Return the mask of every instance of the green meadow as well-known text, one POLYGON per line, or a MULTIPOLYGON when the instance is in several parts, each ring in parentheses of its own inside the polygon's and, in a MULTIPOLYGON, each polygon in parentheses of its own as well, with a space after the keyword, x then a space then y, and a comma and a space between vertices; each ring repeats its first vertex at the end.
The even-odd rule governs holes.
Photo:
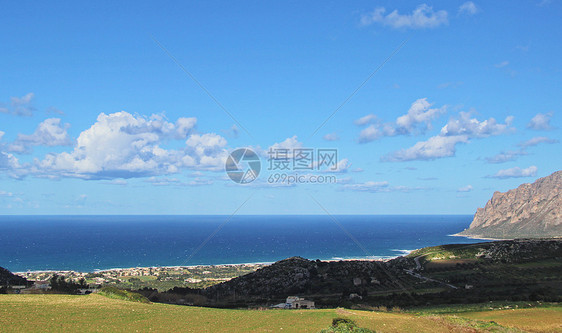
POLYGON ((380 332, 517 332, 525 331, 538 332, 562 332, 562 307, 554 305, 523 309, 479 310, 468 309, 464 312, 454 310, 449 313, 442 311, 405 312, 371 311, 342 309, 296 310, 273 310, 267 309, 245 310, 204 308, 151 303, 133 302, 94 294, 83 296, 45 294, 41 295, 0 295, 0 332, 70 331, 91 332, 125 331, 152 332, 156 331, 167 332, 317 332, 331 325, 332 319, 340 317, 352 319, 361 327, 380 332))

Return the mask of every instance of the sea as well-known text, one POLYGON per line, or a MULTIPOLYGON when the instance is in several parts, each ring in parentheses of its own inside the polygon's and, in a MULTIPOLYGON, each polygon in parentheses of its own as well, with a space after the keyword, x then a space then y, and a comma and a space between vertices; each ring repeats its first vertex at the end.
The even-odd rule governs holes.
POLYGON ((360 216, 356 215, 334 216, 323 215, 277 216, 107 216, 0 216, 0 266, 15 272, 51 270, 70 270, 86 272, 118 268, 166 266, 184 266, 253 263, 268 263, 295 256, 311 259, 329 260, 352 259, 382 259, 396 257, 422 247, 458 243, 473 243, 477 240, 452 235, 468 227, 472 219, 471 215, 378 215, 360 216))

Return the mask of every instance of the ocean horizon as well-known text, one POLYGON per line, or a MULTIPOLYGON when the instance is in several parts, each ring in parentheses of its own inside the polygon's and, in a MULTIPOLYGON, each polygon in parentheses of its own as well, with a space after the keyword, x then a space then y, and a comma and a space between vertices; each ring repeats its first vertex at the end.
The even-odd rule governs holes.
POLYGON ((0 266, 15 272, 59 270, 89 271, 136 267, 186 266, 255 263, 269 263, 295 256, 314 260, 381 259, 396 257, 418 248, 446 244, 473 243, 479 240, 451 235, 466 229, 472 220, 472 215, 250 215, 231 216, 215 215, 65 215, 11 216, 0 216, 0 266))

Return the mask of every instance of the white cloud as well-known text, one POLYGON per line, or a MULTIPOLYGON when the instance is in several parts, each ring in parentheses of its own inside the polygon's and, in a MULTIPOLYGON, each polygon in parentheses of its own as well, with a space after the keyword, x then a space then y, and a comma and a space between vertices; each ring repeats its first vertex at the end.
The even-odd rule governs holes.
POLYGON ((422 130, 431 129, 431 121, 447 111, 445 106, 438 108, 430 108, 431 104, 427 101, 427 98, 423 98, 417 100, 413 103, 408 111, 408 113, 404 115, 397 118, 396 123, 396 129, 398 132, 411 133, 415 128, 416 124, 422 124, 422 130))
POLYGON ((334 170, 332 170, 329 168, 322 170, 322 172, 335 173, 344 173, 348 172, 348 171, 352 164, 351 164, 347 158, 344 158, 337 162, 336 166, 334 170))
POLYGON ((454 156, 456 152, 456 145, 459 143, 464 143, 468 142, 468 137, 465 135, 460 135, 456 136, 435 136, 430 138, 426 141, 422 141, 418 142, 413 146, 409 148, 400 150, 385 156, 381 160, 385 161, 398 162, 416 160, 433 160, 439 158, 454 156))
POLYGON ((476 118, 471 118, 471 112, 460 112, 458 118, 451 118, 445 126, 441 129, 440 136, 451 136, 466 135, 470 138, 480 138, 508 133, 509 132, 513 132, 515 129, 510 126, 514 118, 511 115, 505 119, 505 124, 499 124, 493 117, 479 122, 476 118))
POLYGON ((4 106, 0 105, 0 113, 7 113, 20 116, 32 116, 35 109, 32 104, 34 97, 34 93, 29 93, 21 97, 11 97, 9 106, 4 106))
POLYGON ((531 166, 522 170, 520 167, 508 168, 510 169, 504 169, 499 171, 494 175, 488 177, 492 178, 498 178, 502 179, 509 178, 532 177, 536 175, 538 168, 535 166, 531 166))
POLYGON ((338 141, 340 138, 338 134, 336 133, 329 133, 323 136, 323 138, 324 140, 329 141, 338 141))
POLYGON ((94 124, 79 135, 73 151, 54 154, 49 154, 41 161, 36 159, 32 172, 38 174, 73 177, 88 179, 106 179, 139 177, 175 173, 183 168, 217 170, 222 168, 227 155, 226 148, 226 140, 217 134, 189 134, 197 122, 195 118, 180 118, 175 124, 167 121, 160 115, 153 115, 148 118, 141 116, 135 116, 123 111, 107 115, 101 112, 94 124), (173 150, 164 149, 160 145, 164 140, 171 139, 185 138, 187 135, 186 146, 182 149, 173 150))
MULTIPOLYGON (((8 171, 13 172, 11 171, 15 171, 20 168, 20 165, 18 160, 14 155, 7 152, 2 151, 3 147, 0 143, 0 170, 8 171)), ((3 132, 2 132, 0 136, 0 140, 2 138, 3 132)))
POLYGON ((432 7, 425 4, 421 4, 413 10, 411 14, 399 14, 398 10, 395 10, 385 16, 386 10, 384 7, 378 7, 370 13, 362 15, 361 20, 362 25, 367 26, 376 23, 396 29, 409 29, 430 28, 434 28, 439 26, 448 24, 448 13, 444 10, 434 11, 432 7))
POLYGON ((302 149, 303 147, 302 142, 298 141, 297 136, 295 135, 290 137, 279 143, 275 143, 268 148, 268 152, 265 153, 268 154, 268 158, 277 159, 278 157, 282 159, 287 158, 293 158, 293 154, 295 149, 302 149))
MULTIPOLYGON (((427 101, 427 98, 420 98, 412 103, 407 113, 397 118, 394 123, 388 123, 382 124, 378 123, 372 124, 360 132, 359 137, 359 143, 365 143, 370 142, 378 139, 382 137, 401 135, 408 135, 417 132, 422 133, 432 128, 431 121, 446 112, 446 105, 439 108, 431 108, 432 104, 427 101)), ((356 124, 366 124, 372 122, 377 118, 373 115, 368 115, 355 121, 356 124)))
POLYGON ((553 112, 550 112, 546 113, 539 113, 533 117, 529 123, 527 124, 527 128, 535 130, 549 130, 553 129, 553 128, 550 123, 551 119, 553 116, 553 112))
POLYGON ((20 153, 30 153, 33 146, 47 146, 51 147, 56 146, 62 146, 71 145, 71 140, 66 130, 71 126, 68 124, 61 124, 61 119, 55 118, 49 118, 40 123, 34 133, 30 135, 19 134, 16 140, 8 146, 8 151, 20 153))
POLYGON ((383 136, 383 131, 373 124, 362 130, 361 131, 359 135, 359 142, 361 143, 365 143, 373 141, 378 139, 383 136))
POLYGON ((471 1, 468 1, 464 3, 459 7, 459 14, 462 14, 473 15, 479 12, 479 8, 471 1))
POLYGON ((518 150, 516 151, 512 151, 502 152, 492 157, 489 157, 485 158, 488 163, 495 164, 504 163, 509 161, 513 161, 519 157, 519 156, 523 156, 528 154, 523 150, 518 150))
POLYGON ((418 160, 431 160, 439 158, 455 156, 456 151, 456 145, 459 143, 466 143, 473 138, 483 138, 511 132, 515 129, 511 127, 512 117, 507 117, 504 124, 500 124, 493 118, 481 121, 471 117, 469 112, 460 112, 458 117, 449 119, 448 123, 441 129, 439 135, 431 137, 427 140, 418 142, 412 147, 394 152, 381 158, 381 160, 395 162, 418 160))
POLYGON ((469 192, 473 190, 473 186, 472 185, 468 185, 457 189, 457 192, 469 192))
POLYGON ((494 164, 517 160, 516 159, 520 156, 524 156, 528 154, 526 150, 528 147, 532 147, 538 145, 542 143, 547 143, 549 144, 558 143, 558 140, 551 139, 547 137, 535 137, 525 141, 521 142, 517 145, 521 149, 502 152, 492 157, 487 157, 486 160, 488 163, 492 163, 494 164))
POLYGON ((535 146, 542 143, 552 144, 560 142, 557 140, 546 137, 534 137, 526 141, 519 143, 518 146, 524 148, 535 146))
POLYGON ((360 126, 375 122, 377 119, 377 117, 373 114, 369 114, 367 115, 362 117, 354 121, 355 125, 360 126))

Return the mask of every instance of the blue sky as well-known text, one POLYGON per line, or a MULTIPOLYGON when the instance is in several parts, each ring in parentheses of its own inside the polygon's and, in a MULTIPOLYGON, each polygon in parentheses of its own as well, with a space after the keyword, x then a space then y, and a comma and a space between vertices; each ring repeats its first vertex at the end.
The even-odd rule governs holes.
POLYGON ((0 14, 2 23, 0 65, 0 214, 326 214, 472 214, 488 200, 495 190, 504 191, 560 170, 562 84, 561 1, 536 1, 517 2, 451 1, 256 2, 139 2, 77 4, 24 2, 1 3, 0 14), (278 171, 268 169, 268 149, 338 149, 338 170, 288 171, 305 177, 330 176, 330 183, 271 184, 267 180, 278 171), (263 168, 257 180, 247 185, 234 184, 223 171, 228 153, 239 147, 250 147, 260 155, 263 168))

